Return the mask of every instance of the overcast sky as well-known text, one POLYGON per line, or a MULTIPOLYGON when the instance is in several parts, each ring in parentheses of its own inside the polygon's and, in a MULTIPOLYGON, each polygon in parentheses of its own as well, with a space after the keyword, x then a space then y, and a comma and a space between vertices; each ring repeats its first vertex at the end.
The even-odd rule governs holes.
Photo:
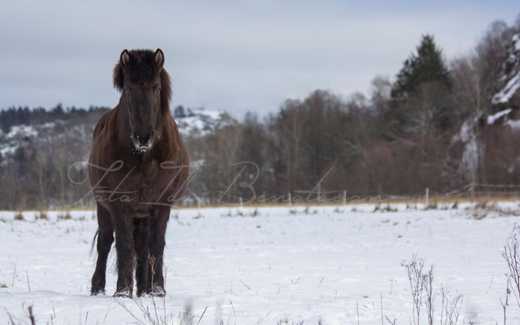
POLYGON ((251 1, 140 1, 136 0, 84 1, 29 1, 2 1, 0 12, 0 109, 13 105, 52 106, 59 102, 67 106, 115 105, 119 94, 112 88, 111 77, 112 68, 123 48, 163 48, 166 58, 166 66, 173 78, 173 105, 201 106, 226 110, 238 116, 249 110, 263 114, 277 109, 285 98, 302 98, 315 88, 327 89, 344 96, 356 91, 368 92, 371 79, 377 75, 394 77, 404 60, 414 49, 424 33, 433 33, 447 57, 451 58, 469 53, 492 21, 500 18, 511 24, 520 11, 517 1, 387 1, 277 1, 273 0, 251 1))

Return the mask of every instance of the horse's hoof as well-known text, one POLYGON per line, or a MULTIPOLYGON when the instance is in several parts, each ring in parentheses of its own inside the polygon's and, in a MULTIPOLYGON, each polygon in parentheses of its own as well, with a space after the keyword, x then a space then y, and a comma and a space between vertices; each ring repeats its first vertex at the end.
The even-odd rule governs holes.
POLYGON ((105 295, 105 290, 103 289, 92 289, 91 292, 91 296, 105 295))
POLYGON ((152 288, 152 289, 148 294, 153 297, 164 297, 166 294, 166 290, 165 292, 164 288, 157 286, 156 286, 152 288))
POLYGON ((114 293, 113 297, 120 298, 132 298, 132 293, 130 289, 120 289, 122 290, 118 290, 114 293))
POLYGON ((148 293, 147 291, 137 291, 136 295, 139 299, 141 297, 145 297, 149 294, 148 293))

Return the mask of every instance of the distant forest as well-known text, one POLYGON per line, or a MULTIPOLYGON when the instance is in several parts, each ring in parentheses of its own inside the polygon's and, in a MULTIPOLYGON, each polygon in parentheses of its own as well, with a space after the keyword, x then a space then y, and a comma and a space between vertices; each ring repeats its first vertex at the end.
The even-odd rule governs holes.
POLYGON ((62 104, 58 104, 51 108, 47 109, 43 107, 30 108, 26 106, 22 107, 10 107, 0 111, 0 128, 5 134, 10 130, 12 126, 19 125, 28 125, 41 124, 60 120, 65 121, 85 117, 90 113, 101 110, 109 110, 109 107, 102 107, 92 106, 87 109, 83 108, 78 108, 74 106, 64 108, 62 104))
MULTIPOLYGON (((186 198, 187 203, 287 202, 289 196, 294 200, 325 200, 340 199, 345 193, 350 197, 402 195, 422 195, 426 188, 436 194, 459 193, 486 184, 498 184, 514 187, 520 183, 520 135, 506 122, 520 119, 520 91, 498 98, 517 76, 520 83, 520 18, 513 26, 500 21, 492 23, 469 56, 447 59, 433 35, 424 35, 393 77, 376 76, 373 80, 370 95, 355 93, 345 98, 324 90, 316 90, 303 99, 289 99, 282 103, 278 111, 260 118, 253 111, 240 121, 232 119, 204 135, 188 135, 184 136, 193 164, 193 176, 186 198)), ((93 124, 107 108, 64 108, 59 105, 49 110, 44 109, 13 108, 0 111, 0 126, 5 144, 11 141, 5 136, 16 125, 33 125, 62 121, 62 129, 48 138, 47 146, 42 147, 41 142, 20 146, 9 156, 7 149, 0 159, 0 208, 11 209, 90 205, 93 200, 82 197, 88 190, 88 185, 68 181, 72 173, 80 180, 85 172, 81 164, 71 170, 71 164, 87 158, 93 124)))

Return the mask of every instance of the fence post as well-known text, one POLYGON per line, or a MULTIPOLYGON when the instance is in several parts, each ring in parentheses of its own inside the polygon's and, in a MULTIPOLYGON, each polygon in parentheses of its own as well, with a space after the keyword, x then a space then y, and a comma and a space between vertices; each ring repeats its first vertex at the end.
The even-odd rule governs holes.
POLYGON ((343 205, 346 205, 347 201, 347 192, 345 189, 343 192, 343 205))
POLYGON ((292 205, 292 201, 291 192, 289 192, 288 195, 288 202, 291 207, 292 205))
POLYGON ((425 193, 425 207, 427 208, 429 205, 429 188, 426 188, 425 193))

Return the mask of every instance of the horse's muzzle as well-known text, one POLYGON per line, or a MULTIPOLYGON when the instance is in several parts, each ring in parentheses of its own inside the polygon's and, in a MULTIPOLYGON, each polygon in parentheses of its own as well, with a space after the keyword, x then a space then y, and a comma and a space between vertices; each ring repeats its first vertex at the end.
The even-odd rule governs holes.
POLYGON ((147 134, 139 136, 137 135, 132 135, 131 138, 135 150, 140 153, 143 153, 151 149, 153 144, 153 134, 147 134))

